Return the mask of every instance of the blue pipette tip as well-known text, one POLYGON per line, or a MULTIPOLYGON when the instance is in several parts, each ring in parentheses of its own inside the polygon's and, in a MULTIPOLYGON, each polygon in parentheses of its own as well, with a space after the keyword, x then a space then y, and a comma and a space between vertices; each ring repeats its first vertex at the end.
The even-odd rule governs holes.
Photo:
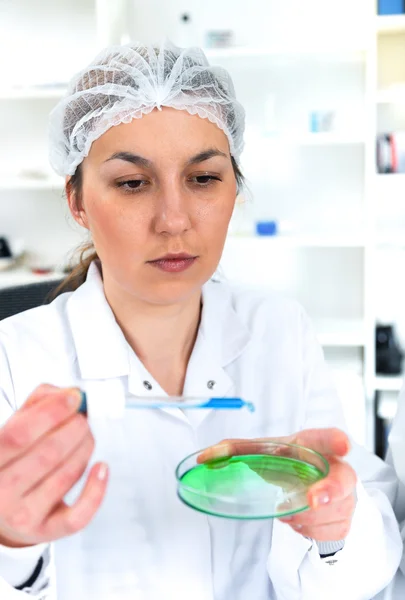
POLYGON ((255 409, 254 404, 246 401, 241 398, 237 397, 223 398, 225 397, 213 397, 195 406, 197 408, 224 409, 239 409, 246 408, 252 413, 255 409))

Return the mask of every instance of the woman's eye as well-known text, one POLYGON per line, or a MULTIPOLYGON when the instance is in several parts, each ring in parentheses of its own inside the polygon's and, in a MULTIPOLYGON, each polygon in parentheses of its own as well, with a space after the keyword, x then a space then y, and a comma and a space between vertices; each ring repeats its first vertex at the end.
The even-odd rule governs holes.
POLYGON ((147 180, 133 179, 132 180, 122 181, 117 183, 117 187, 121 188, 127 191, 135 191, 147 185, 147 180))
POLYGON ((221 180, 218 176, 210 175, 204 175, 206 174, 202 175, 196 176, 192 178, 192 182, 193 182, 202 187, 204 187, 214 183, 216 181, 221 181, 221 180))

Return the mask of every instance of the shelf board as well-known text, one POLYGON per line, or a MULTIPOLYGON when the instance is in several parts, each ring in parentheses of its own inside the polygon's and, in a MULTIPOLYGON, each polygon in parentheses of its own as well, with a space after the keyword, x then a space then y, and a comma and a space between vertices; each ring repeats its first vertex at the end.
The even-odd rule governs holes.
POLYGON ((56 87, 41 87, 19 88, 0 89, 0 100, 15 100, 19 99, 23 100, 28 99, 59 99, 67 92, 65 87, 54 86, 56 87))
POLYGON ((307 147, 310 146, 332 146, 355 145, 360 145, 365 144, 365 136, 361 134, 348 134, 333 132, 325 132, 313 133, 310 132, 299 135, 290 135, 286 133, 275 134, 274 136, 268 136, 264 139, 270 143, 274 143, 286 145, 307 147))
POLYGON ((401 235, 397 233, 390 235, 386 234, 377 236, 376 241, 378 247, 383 248, 396 248, 401 249, 405 247, 405 232, 401 235))
POLYGON ((298 248, 302 247, 313 248, 363 248, 366 244, 365 236, 362 232, 358 232, 349 236, 332 235, 325 235, 309 234, 305 235, 301 234, 280 234, 273 236, 265 236, 255 235, 249 236, 229 235, 227 242, 228 246, 237 244, 241 246, 243 245, 253 247, 257 246, 257 251, 261 252, 266 249, 291 248, 298 248))
POLYGON ((398 183, 400 185, 405 185, 405 173, 387 173, 385 174, 381 173, 377 173, 376 175, 379 183, 386 183, 390 185, 394 183, 398 183))
POLYGON ((365 54, 367 48, 362 45, 351 45, 309 46, 269 48, 264 47, 238 46, 222 48, 205 48, 204 52, 209 60, 215 60, 239 58, 280 57, 294 57, 301 60, 304 57, 312 57, 324 61, 330 60, 347 62, 347 60, 357 62, 364 60, 365 54))
POLYGON ((405 14, 399 14, 397 15, 379 15, 377 18, 377 33, 381 35, 394 34, 401 33, 405 33, 405 14))
POLYGON ((58 271, 53 271, 50 273, 42 275, 36 274, 27 269, 21 268, 16 268, 3 271, 0 271, 0 289, 10 287, 22 285, 26 285, 43 281, 51 281, 60 279, 67 276, 63 273, 58 271))
POLYGON ((380 400, 378 408, 378 416, 382 419, 392 421, 395 417, 398 407, 398 398, 389 398, 385 397, 380 400))
POLYGON ((302 137, 298 141, 299 144, 305 146, 332 145, 351 145, 364 144, 365 140, 364 136, 358 135, 354 135, 346 134, 348 135, 333 133, 322 133, 312 133, 302 137))
POLYGON ((314 319, 314 326, 319 341, 322 346, 335 347, 361 347, 365 345, 365 332, 364 321, 360 319, 314 319))
POLYGON ((64 182, 63 178, 51 177, 42 179, 14 178, 8 178, 2 179, 0 175, 0 190, 27 190, 31 191, 40 190, 63 190, 64 186, 64 182))
POLYGON ((383 391, 398 392, 401 390, 403 382, 403 376, 385 376, 379 375, 374 378, 374 389, 378 391, 383 391))
POLYGON ((380 90, 377 93, 377 104, 405 104, 405 83, 403 86, 393 87, 392 89, 380 90))

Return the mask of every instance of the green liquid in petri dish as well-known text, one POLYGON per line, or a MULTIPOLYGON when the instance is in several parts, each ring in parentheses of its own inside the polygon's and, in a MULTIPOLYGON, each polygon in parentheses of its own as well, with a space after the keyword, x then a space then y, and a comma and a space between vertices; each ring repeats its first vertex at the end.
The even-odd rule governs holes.
POLYGON ((216 459, 197 466, 184 473, 180 480, 179 495, 185 503, 200 511, 219 516, 243 519, 266 518, 299 512, 308 508, 306 493, 310 486, 326 475, 315 466, 297 459, 280 456, 255 454, 216 459))

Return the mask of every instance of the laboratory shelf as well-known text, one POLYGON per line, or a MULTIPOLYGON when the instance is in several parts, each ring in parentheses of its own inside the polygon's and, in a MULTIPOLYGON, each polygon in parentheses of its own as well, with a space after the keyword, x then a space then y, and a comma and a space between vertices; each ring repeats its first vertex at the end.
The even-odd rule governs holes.
POLYGON ((363 347, 366 343, 365 328, 363 319, 343 319, 336 318, 332 319, 313 319, 314 327, 320 344, 325 347, 363 347))
POLYGON ((403 33, 405 33, 405 15, 399 14, 401 15, 381 15, 377 16, 377 33, 381 35, 403 33))
POLYGON ((364 248, 366 244, 366 234, 361 231, 350 234, 342 235, 332 233, 320 235, 315 233, 303 234, 279 234, 272 236, 254 236, 230 235, 227 239, 226 248, 235 248, 246 249, 246 251, 255 251, 259 253, 268 250, 287 248, 364 248))
POLYGON ((384 391, 397 392, 401 390, 403 381, 403 376, 384 376, 380 375, 375 377, 374 382, 374 389, 377 391, 384 391))
POLYGON ((391 89, 382 89, 377 92, 377 104, 401 104, 405 103, 405 83, 400 86, 396 86, 391 89))

